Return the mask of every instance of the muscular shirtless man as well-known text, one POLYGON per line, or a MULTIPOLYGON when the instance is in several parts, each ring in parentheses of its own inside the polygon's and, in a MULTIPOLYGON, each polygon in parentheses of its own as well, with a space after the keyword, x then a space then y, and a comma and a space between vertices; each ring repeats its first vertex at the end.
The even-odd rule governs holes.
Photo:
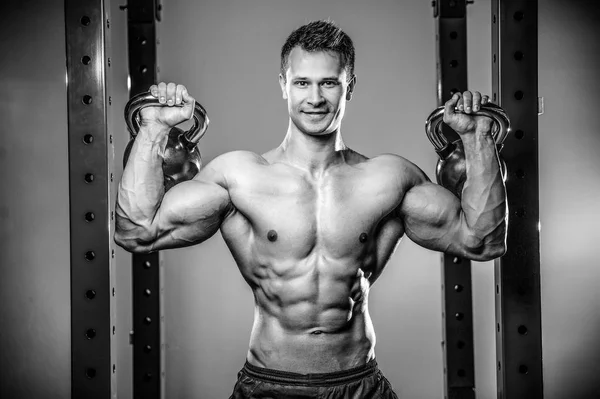
POLYGON ((150 90, 166 106, 145 108, 141 113, 142 123, 119 186, 115 241, 131 252, 142 253, 199 244, 219 230, 256 299, 256 311, 246 363, 238 375, 232 398, 396 398, 388 381, 382 375, 375 362, 375 335, 368 308, 368 290, 379 276, 404 233, 422 247, 480 261, 493 259, 505 253, 507 202, 489 118, 469 115, 489 100, 476 91, 456 94, 446 103, 444 121, 461 135, 466 153, 467 179, 460 199, 430 180, 419 168, 401 156, 389 154, 368 158, 345 146, 340 129, 345 107, 355 91, 354 50, 351 39, 330 21, 314 21, 292 32, 282 49, 280 83, 289 114, 288 131, 280 146, 261 155, 245 151, 234 151, 215 158, 192 179, 164 192, 161 154, 171 127, 192 117, 194 101, 183 85, 159 83, 150 90), (454 112, 456 106, 467 114, 454 112))

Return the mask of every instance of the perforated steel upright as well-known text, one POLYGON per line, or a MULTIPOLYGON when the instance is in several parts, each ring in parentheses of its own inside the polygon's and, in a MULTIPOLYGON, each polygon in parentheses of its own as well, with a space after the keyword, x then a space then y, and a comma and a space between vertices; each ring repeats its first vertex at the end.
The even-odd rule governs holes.
POLYGON ((525 398, 538 399, 543 397, 541 323, 539 217, 538 123, 538 105, 537 0, 492 0, 492 71, 493 99, 506 110, 511 119, 512 133, 507 137, 502 154, 508 168, 506 185, 509 203, 508 253, 495 262, 497 339, 497 382, 498 398, 515 399, 525 398))
MULTIPOLYGON (((133 287, 132 295, 133 299, 133 373, 134 383, 133 388, 134 398, 156 399, 161 397, 161 390, 165 388, 161 383, 163 378, 162 365, 162 329, 160 259, 158 252, 149 254, 133 254, 132 259, 133 287)), ((129 0, 127 5, 128 19, 129 72, 131 82, 130 97, 148 90, 151 85, 155 83, 157 78, 156 35, 157 1, 153 0, 129 0)))
POLYGON ((71 397, 75 399, 84 398, 88 399, 116 397, 116 357, 114 341, 116 326, 114 278, 113 245, 110 228, 111 220, 110 206, 108 202, 110 192, 112 140, 108 128, 107 117, 110 99, 106 92, 106 75, 110 64, 106 45, 109 41, 110 24, 104 0, 65 0, 65 11, 68 113, 71 276, 71 348, 72 370, 71 397))
MULTIPOLYGON (((469 399, 475 397, 472 294, 471 269, 471 261, 444 254, 442 260, 443 341, 444 365, 444 392, 446 398, 469 399)), ((438 0, 433 2, 436 27, 437 65, 437 96, 438 106, 443 105, 457 91, 461 92, 468 89, 467 75, 466 0, 438 0)), ((460 137, 443 123, 443 132, 452 142, 460 137)))

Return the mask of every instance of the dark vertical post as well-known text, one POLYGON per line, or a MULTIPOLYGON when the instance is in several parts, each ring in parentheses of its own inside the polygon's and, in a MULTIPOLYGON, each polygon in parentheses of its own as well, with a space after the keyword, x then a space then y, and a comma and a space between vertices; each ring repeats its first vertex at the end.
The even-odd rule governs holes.
POLYGON ((110 207, 108 202, 111 172, 108 153, 112 151, 112 136, 108 133, 107 110, 110 105, 110 99, 106 93, 106 74, 110 63, 105 50, 110 23, 105 13, 105 4, 103 0, 65 0, 65 11, 68 113, 71 267, 71 353, 72 365, 71 398, 109 398, 114 394, 115 382, 116 358, 111 350, 115 329, 114 274, 112 258, 112 238, 109 227, 111 218, 110 207))
MULTIPOLYGON (((444 254, 442 258, 443 343, 444 359, 444 382, 445 398, 475 398, 473 331, 471 261, 444 254)), ((438 0, 433 3, 436 26, 437 64, 437 96, 438 106, 443 105, 457 91, 467 90, 467 67, 466 4, 465 0, 438 0)), ((452 141, 459 140, 458 135, 443 124, 443 133, 452 141)))
MULTIPOLYGON (((132 255, 133 289, 132 293, 133 301, 133 375, 134 381, 133 385, 134 399, 152 399, 161 397, 161 326, 159 253, 137 254, 132 255)), ((129 0, 127 8, 128 12, 128 37, 129 55, 130 97, 148 90, 151 85, 156 83, 157 73, 156 42, 156 9, 157 5, 155 0, 129 0)))
POLYGON ((508 253, 495 262, 497 339, 497 380, 498 398, 543 398, 540 275, 538 139, 538 107, 537 0, 492 0, 492 43, 493 100, 503 107, 511 119, 512 133, 507 137, 502 154, 508 168, 506 185, 509 203, 508 253))

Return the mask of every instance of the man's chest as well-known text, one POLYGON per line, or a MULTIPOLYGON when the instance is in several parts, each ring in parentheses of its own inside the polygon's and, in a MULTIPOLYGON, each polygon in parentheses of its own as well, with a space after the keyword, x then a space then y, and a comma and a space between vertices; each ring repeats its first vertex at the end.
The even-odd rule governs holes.
POLYGON ((334 174, 318 179, 308 179, 301 176, 282 173, 263 173, 259 179, 249 176, 237 180, 230 190, 230 194, 233 204, 250 225, 256 238, 259 242, 278 251, 285 251, 303 256, 318 246, 326 248, 329 255, 342 257, 360 250, 376 236, 380 222, 388 216, 397 208, 402 197, 401 187, 395 187, 391 177, 360 173, 342 173, 334 174))

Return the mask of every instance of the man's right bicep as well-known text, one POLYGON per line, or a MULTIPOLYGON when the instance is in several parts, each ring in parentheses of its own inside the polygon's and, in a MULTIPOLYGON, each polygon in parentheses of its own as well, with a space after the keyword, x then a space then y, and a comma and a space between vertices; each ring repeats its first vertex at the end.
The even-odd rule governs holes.
POLYGON ((155 236, 149 246, 148 251, 152 251, 190 246, 204 241, 214 235, 229 212, 233 208, 227 189, 214 182, 194 178, 189 181, 183 182, 173 187, 166 193, 153 221, 153 232, 155 236))

